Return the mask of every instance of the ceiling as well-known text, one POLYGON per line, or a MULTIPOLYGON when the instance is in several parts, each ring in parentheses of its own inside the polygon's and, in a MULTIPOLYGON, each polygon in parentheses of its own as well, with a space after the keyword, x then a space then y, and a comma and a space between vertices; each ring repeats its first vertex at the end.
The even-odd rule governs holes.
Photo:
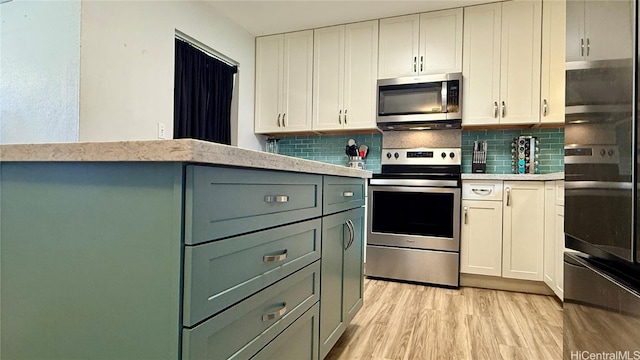
POLYGON ((287 32, 388 17, 423 12, 452 8, 498 1, 500 0, 443 0, 399 1, 379 1, 363 0, 341 1, 329 0, 317 1, 304 0, 272 1, 267 0, 257 1, 245 1, 241 0, 229 1, 211 0, 207 2, 219 13, 227 17, 244 28, 249 32, 256 36, 287 32))

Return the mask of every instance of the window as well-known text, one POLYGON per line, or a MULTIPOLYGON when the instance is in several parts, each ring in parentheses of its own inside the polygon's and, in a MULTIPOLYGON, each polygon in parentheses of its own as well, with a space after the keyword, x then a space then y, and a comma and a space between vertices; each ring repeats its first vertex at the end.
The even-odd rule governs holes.
POLYGON ((231 144, 231 112, 234 78, 237 71, 237 66, 231 65, 208 54, 197 47, 177 37, 175 43, 175 71, 174 94, 174 138, 191 138, 227 144, 231 144))

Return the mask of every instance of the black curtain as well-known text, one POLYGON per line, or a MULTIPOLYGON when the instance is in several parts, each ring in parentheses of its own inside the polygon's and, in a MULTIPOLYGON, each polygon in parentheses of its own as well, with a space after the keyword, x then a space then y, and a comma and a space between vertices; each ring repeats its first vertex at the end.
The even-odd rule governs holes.
POLYGON ((229 65, 208 55, 202 51, 184 41, 176 39, 175 44, 175 72, 174 95, 174 138, 192 138, 226 144, 230 144, 231 138, 231 132, 230 117, 234 75, 237 71, 237 67, 229 65))

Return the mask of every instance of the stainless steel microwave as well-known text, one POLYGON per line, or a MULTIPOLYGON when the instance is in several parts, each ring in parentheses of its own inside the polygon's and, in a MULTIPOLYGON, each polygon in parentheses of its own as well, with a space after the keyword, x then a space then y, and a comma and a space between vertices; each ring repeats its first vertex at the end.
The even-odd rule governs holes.
POLYGON ((461 108, 461 97, 462 73, 448 73, 450 74, 433 75, 377 80, 377 125, 384 130, 396 130, 446 128, 459 128, 462 117, 461 108))

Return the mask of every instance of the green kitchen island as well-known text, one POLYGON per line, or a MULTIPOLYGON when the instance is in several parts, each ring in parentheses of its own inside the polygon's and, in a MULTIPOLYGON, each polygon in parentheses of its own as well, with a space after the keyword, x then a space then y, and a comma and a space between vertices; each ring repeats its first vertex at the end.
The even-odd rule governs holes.
POLYGON ((13 145, 0 145, 0 359, 195 359, 208 358, 319 359, 328 353, 362 304, 365 179, 371 176, 371 172, 196 140, 175 140, 13 145))

